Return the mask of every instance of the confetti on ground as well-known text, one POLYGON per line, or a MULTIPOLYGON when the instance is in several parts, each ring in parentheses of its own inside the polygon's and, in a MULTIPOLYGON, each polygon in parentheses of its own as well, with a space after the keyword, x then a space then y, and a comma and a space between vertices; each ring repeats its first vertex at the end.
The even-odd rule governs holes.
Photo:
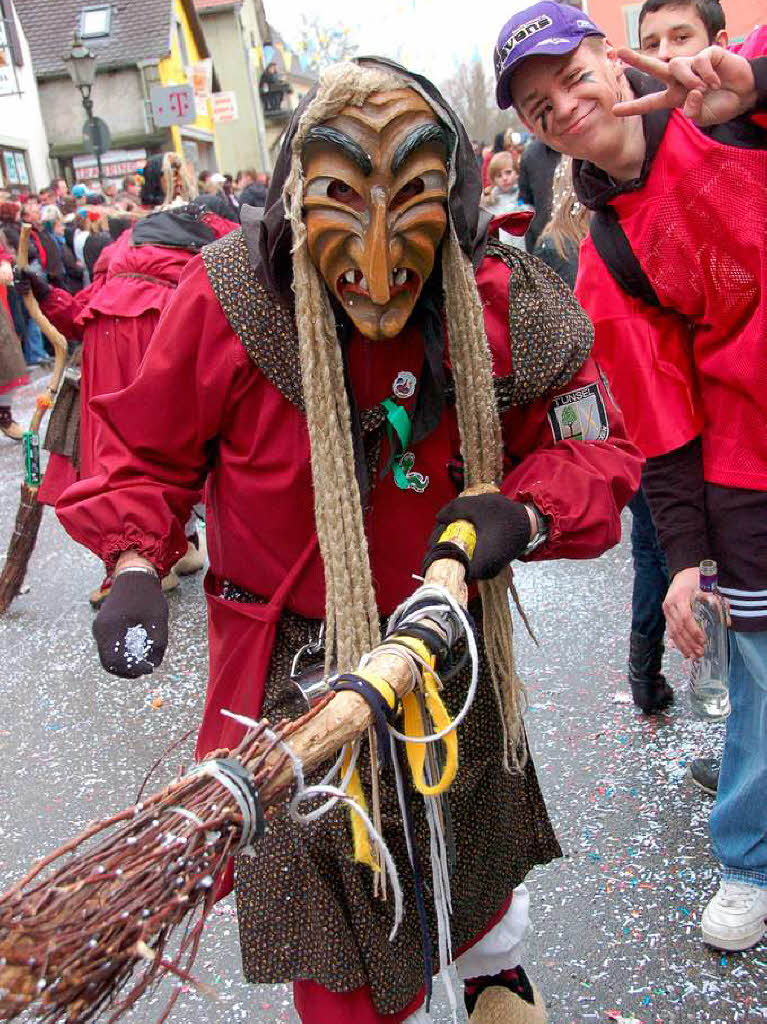
MULTIPOLYGON (((756 1024, 767 1019, 767 944, 725 957, 700 942, 700 913, 718 885, 717 865, 710 851, 707 826, 711 803, 687 779, 688 764, 696 755, 719 753, 724 728, 693 720, 687 708, 686 681, 679 652, 667 653, 663 669, 678 695, 668 714, 648 719, 631 705, 625 676, 630 614, 631 571, 625 514, 623 543, 597 561, 519 565, 514 578, 541 645, 537 649, 519 627, 515 634, 517 661, 531 698, 526 723, 539 779, 563 849, 563 859, 530 872, 532 930, 527 942, 526 968, 546 999, 550 1024, 600 1024, 607 1008, 644 1024, 756 1024)), ((0 622, 2 728, 0 732, 0 852, 0 889, 5 889, 29 863, 95 820, 133 801, 150 765, 200 720, 206 680, 205 606, 200 577, 185 577, 170 597, 170 639, 164 664, 149 677, 121 681, 102 672, 94 647, 88 594, 104 575, 98 560, 72 543, 47 508, 27 577, 31 592, 18 598, 0 622), (162 699, 163 715, 152 713, 156 698, 162 699)), ((194 991, 184 992, 167 1024, 297 1024, 289 986, 249 986, 242 978, 234 902, 217 903, 205 929, 196 975, 220 994, 215 1004, 194 991)), ((18 449, 0 439, 0 551, 5 549, 18 502, 18 449)), ((157 767, 149 786, 161 785, 192 760, 193 736, 157 767)), ((138 1006, 125 1024, 155 1024, 174 985, 168 984, 138 1006)), ((13 404, 21 423, 30 421, 35 387, 20 388, 13 404)), ((453 1020, 442 987, 436 986, 432 1024, 448 1024, 453 1020)))

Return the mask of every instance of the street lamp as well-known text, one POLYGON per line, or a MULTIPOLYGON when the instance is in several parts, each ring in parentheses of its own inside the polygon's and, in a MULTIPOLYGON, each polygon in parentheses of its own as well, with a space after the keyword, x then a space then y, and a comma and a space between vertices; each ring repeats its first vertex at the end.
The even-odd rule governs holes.
MULTIPOLYGON (((70 54, 62 58, 73 83, 80 92, 84 109, 87 117, 86 130, 93 127, 93 102, 91 98, 91 91, 94 83, 97 59, 95 54, 83 44, 76 33, 70 54)), ((95 132, 89 132, 94 145, 98 170, 99 183, 102 177, 101 156, 101 150, 95 137, 95 132)))

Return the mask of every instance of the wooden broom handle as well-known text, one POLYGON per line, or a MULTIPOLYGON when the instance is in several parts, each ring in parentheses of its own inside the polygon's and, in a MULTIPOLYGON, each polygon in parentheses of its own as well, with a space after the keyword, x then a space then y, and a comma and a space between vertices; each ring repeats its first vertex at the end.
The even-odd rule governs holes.
MULTIPOLYGON (((307 772, 327 760, 345 744, 360 737, 372 722, 372 715, 366 701, 356 693, 341 690, 323 710, 289 738, 290 747, 300 759, 307 772)), ((437 584, 445 588, 465 608, 468 596, 464 567, 458 560, 448 558, 435 561, 429 568, 425 577, 425 584, 437 584)), ((402 698, 410 690, 412 683, 411 674, 401 657, 383 652, 372 656, 365 669, 385 678, 402 698)), ((292 772, 289 764, 263 786, 261 794, 265 804, 290 785, 292 772)), ((438 625, 426 618, 424 622, 444 636, 438 625)), ((458 537, 451 541, 466 551, 466 546, 458 537)), ((473 529, 470 523, 459 521, 469 532, 473 529)), ((269 757, 276 760, 281 754, 276 752, 269 757)))
MULTIPOLYGON (((30 432, 36 433, 46 411, 54 401, 64 373, 68 356, 68 347, 66 339, 42 312, 31 288, 22 298, 30 316, 37 324, 54 349, 55 356, 53 373, 47 386, 48 394, 48 402, 38 402, 30 424, 30 432)), ((31 228, 29 224, 22 224, 17 256, 17 267, 22 268, 28 267, 28 251, 31 228)))

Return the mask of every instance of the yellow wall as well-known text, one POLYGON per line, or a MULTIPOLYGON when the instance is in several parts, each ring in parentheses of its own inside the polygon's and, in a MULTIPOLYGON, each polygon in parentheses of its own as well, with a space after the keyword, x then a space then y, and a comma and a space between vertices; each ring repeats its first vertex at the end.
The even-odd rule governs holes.
MULTIPOLYGON (((188 81, 183 61, 174 17, 174 24, 171 31, 171 51, 169 56, 160 61, 159 66, 160 79, 163 85, 174 85, 183 84, 188 81)), ((179 20, 184 39, 186 51, 190 63, 199 60, 199 53, 184 9, 178 0, 173 0, 173 13, 179 20)), ((192 126, 215 135, 215 125, 210 112, 210 102, 207 101, 208 113, 203 116, 198 116, 192 126)), ((183 156, 179 126, 172 126, 170 130, 175 150, 183 156)))

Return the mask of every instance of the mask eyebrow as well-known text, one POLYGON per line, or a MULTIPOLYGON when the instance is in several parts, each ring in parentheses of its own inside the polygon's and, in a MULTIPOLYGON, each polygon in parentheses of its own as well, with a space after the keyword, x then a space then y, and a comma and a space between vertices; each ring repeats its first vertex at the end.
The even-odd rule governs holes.
POLYGON ((403 164, 416 149, 428 143, 436 142, 443 146, 445 153, 449 153, 448 133, 440 124, 428 123, 416 128, 398 145, 393 156, 391 167, 392 174, 396 174, 403 164))
POLYGON ((319 125, 310 129, 305 139, 302 152, 309 145, 314 142, 328 143, 338 148, 357 165, 366 177, 372 172, 372 159, 354 139, 338 129, 325 125, 319 125))

